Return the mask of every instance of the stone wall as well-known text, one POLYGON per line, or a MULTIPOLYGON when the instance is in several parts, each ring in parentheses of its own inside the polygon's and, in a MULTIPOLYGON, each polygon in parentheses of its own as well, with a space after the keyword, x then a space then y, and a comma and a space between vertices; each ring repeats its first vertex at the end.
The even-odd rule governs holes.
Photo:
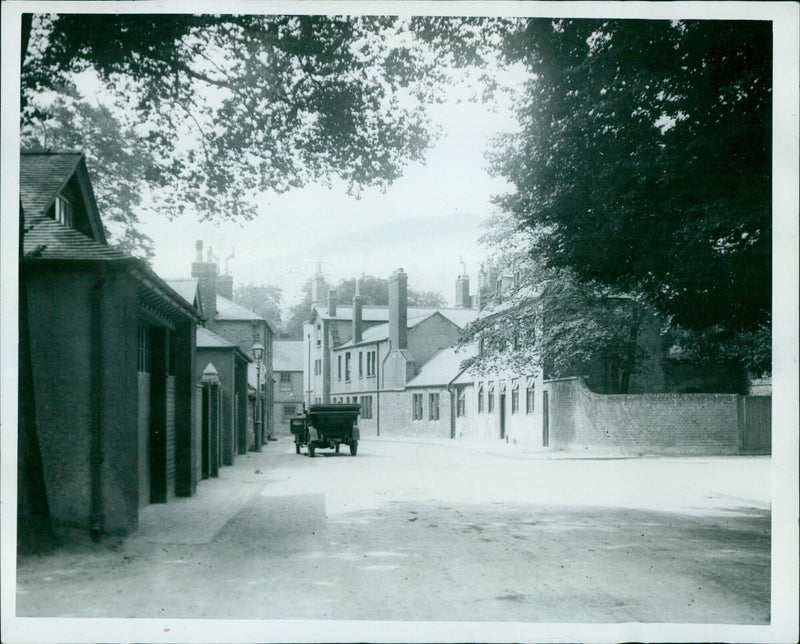
POLYGON ((550 446, 557 448, 582 449, 638 454, 710 454, 721 455, 738 453, 738 433, 737 394, 645 394, 605 395, 592 393, 581 378, 571 378, 545 382, 544 390, 548 394, 550 446))

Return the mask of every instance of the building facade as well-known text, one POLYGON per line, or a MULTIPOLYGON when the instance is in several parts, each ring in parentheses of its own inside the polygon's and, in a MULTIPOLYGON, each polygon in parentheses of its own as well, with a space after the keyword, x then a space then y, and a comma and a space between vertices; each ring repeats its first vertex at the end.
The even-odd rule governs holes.
POLYGON ((274 409, 273 414, 275 435, 291 435, 289 419, 303 412, 304 403, 303 390, 303 342, 299 340, 274 340, 273 345, 273 393, 274 409))
POLYGON ((130 533, 138 528, 138 512, 144 505, 194 493, 200 475, 196 466, 197 444, 195 362, 196 325, 201 321, 200 313, 141 261, 107 245, 82 153, 65 151, 21 153, 20 194, 24 227, 21 273, 25 285, 38 434, 52 523, 56 532, 69 529, 88 530, 94 537, 106 533, 130 533))
POLYGON ((247 375, 247 394, 240 385, 236 391, 236 415, 237 423, 245 424, 245 432, 237 428, 237 452, 242 455, 249 449, 259 450, 273 431, 273 388, 268 384, 272 382, 272 359, 273 330, 263 317, 237 304, 232 300, 233 290, 233 277, 228 273, 220 275, 217 261, 210 247, 204 260, 202 241, 196 241, 196 257, 191 267, 191 279, 175 280, 170 281, 177 289, 180 282, 188 292, 195 288, 197 305, 205 319, 204 326, 211 332, 233 344, 249 361, 247 375), (253 349, 259 345, 263 346, 263 354, 260 360, 256 360, 253 349))

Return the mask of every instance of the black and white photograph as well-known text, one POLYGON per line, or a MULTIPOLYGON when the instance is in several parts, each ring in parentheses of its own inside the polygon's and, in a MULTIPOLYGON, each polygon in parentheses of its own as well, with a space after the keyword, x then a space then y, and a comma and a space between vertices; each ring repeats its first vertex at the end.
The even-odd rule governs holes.
POLYGON ((2 184, 0 371, 2 378, 2 642, 795 642, 798 638, 798 157, 800 4, 689 2, 83 2, 10 0, 2 5, 2 184))

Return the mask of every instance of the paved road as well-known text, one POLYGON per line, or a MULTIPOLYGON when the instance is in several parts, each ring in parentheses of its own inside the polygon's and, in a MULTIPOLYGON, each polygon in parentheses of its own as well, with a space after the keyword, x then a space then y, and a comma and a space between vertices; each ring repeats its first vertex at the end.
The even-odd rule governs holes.
POLYGON ((21 616, 314 619, 539 622, 663 622, 764 624, 769 621, 770 555, 769 458, 575 459, 498 444, 484 449, 444 442, 363 440, 358 455, 295 456, 292 444, 285 439, 222 470, 220 479, 201 483, 198 496, 144 509, 139 532, 126 540, 109 539, 101 547, 71 544, 52 556, 22 559, 18 571, 17 614, 21 616))

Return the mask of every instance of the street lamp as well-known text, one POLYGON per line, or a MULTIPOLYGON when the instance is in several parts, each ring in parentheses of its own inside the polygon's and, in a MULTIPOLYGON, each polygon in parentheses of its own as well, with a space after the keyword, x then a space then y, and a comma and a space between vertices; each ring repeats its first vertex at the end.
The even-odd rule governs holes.
POLYGON ((257 377, 256 400, 256 407, 254 417, 254 428, 255 452, 261 452, 263 426, 263 413, 261 401, 261 379, 262 361, 264 354, 265 347, 257 339, 252 348, 252 353, 256 363, 257 377))

